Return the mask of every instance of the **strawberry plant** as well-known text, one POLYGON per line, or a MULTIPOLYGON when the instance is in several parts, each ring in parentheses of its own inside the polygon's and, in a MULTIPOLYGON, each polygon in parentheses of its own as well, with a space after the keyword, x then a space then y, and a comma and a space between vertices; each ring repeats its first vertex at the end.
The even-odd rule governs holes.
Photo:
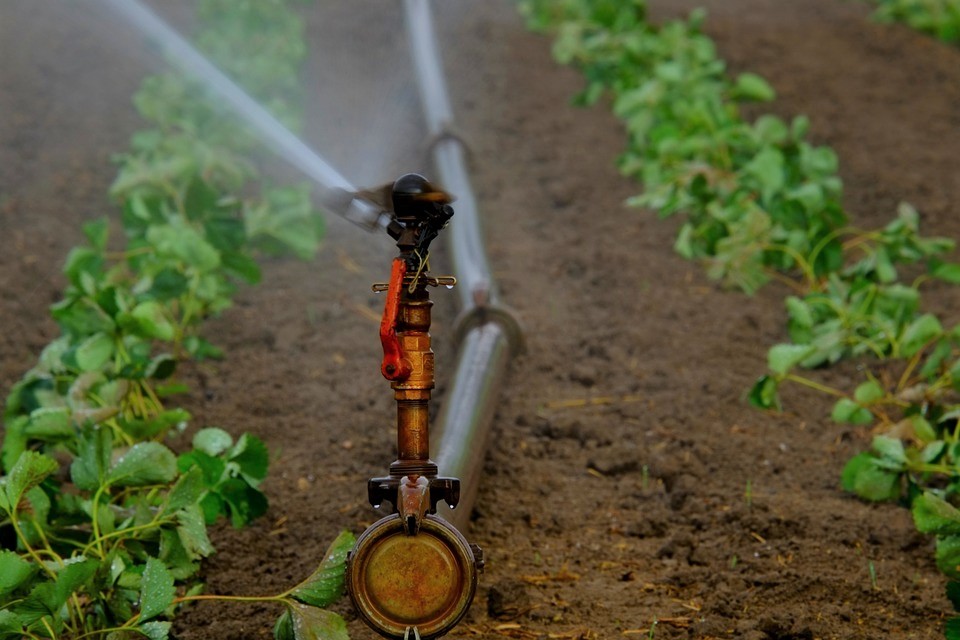
MULTIPOLYGON (((920 236, 918 212, 904 203, 895 219, 882 229, 866 231, 853 228, 840 204, 842 189, 835 152, 806 142, 808 120, 801 115, 788 123, 774 116, 761 116, 751 124, 740 118, 739 103, 773 99, 774 91, 762 78, 746 72, 730 80, 711 40, 702 33, 703 11, 656 27, 648 23, 644 0, 527 0, 520 5, 532 28, 555 30, 554 56, 561 62, 578 66, 588 82, 576 101, 589 105, 608 93, 627 130, 629 146, 620 159, 621 171, 642 181, 645 191, 630 202, 657 210, 661 216, 685 215, 675 247, 682 256, 703 261, 710 276, 750 293, 774 277, 795 291, 786 301, 790 342, 773 346, 768 353, 769 374, 761 377, 748 394, 751 404, 763 409, 780 409, 779 387, 785 382, 800 383, 838 397, 831 415, 838 422, 880 425, 871 450, 853 458, 843 471, 842 486, 868 500, 909 500, 919 529, 938 536, 938 564, 950 577, 960 578, 960 516, 952 504, 960 502, 960 327, 945 327, 936 316, 922 311, 921 286, 934 279, 960 285, 960 265, 946 260, 955 245, 951 239, 920 236), (882 365, 849 391, 827 387, 796 369, 821 367, 849 357, 876 358, 882 365)), ((950 583, 954 597, 960 588, 950 583)))
MULTIPOLYGON (((353 543, 349 533, 337 539, 320 568, 305 582, 280 595, 252 598, 204 595, 196 577, 200 561, 214 552, 206 526, 225 516, 237 527, 264 513, 268 503, 259 488, 270 459, 264 443, 248 433, 235 439, 219 427, 196 431, 192 449, 178 455, 163 443, 168 432, 184 430, 191 417, 184 409, 169 407, 170 399, 189 390, 173 376, 183 359, 221 357, 221 350, 200 335, 202 321, 227 309, 239 282, 258 282, 257 250, 312 256, 322 229, 305 187, 269 187, 258 178, 254 141, 239 124, 212 106, 198 82, 169 73, 146 79, 135 98, 136 107, 152 128, 134 134, 129 152, 117 157, 121 169, 110 191, 120 204, 122 240, 114 238, 116 224, 102 218, 83 225, 87 243, 70 251, 63 269, 68 283, 63 299, 50 309, 62 333, 43 350, 36 365, 12 388, 5 403, 0 485, 0 638, 167 638, 171 614, 182 604, 202 599, 271 601, 287 606, 276 628, 277 638, 345 638, 342 619, 321 609, 340 595, 345 552, 353 543)), ((225 63, 290 123, 296 122, 296 70, 303 53, 300 21, 281 3, 202 1, 198 9, 208 27, 198 39, 214 58, 225 63), (244 53, 247 43, 255 39, 258 51, 244 53)))
POLYGON ((917 30, 930 34, 948 43, 960 44, 960 1, 956 0, 875 0, 878 6, 874 16, 882 22, 902 22, 917 30))

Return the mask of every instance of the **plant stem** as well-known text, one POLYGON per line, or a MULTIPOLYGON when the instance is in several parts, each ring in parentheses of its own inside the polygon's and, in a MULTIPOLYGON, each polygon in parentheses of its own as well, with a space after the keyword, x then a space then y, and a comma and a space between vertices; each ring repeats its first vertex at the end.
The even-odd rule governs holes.
POLYGON ((787 380, 840 398, 847 398, 848 395, 836 389, 795 374, 790 373, 783 377, 783 380, 787 380))

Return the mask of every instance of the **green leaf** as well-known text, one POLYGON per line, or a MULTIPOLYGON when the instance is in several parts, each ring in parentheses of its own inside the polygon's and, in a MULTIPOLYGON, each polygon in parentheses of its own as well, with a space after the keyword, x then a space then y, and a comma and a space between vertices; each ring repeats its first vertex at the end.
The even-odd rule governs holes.
POLYGON ((952 284, 960 284, 960 264, 956 263, 939 263, 931 271, 931 275, 936 278, 943 280, 952 284))
POLYGON ((832 410, 831 417, 835 422, 859 425, 866 425, 871 423, 874 418, 873 414, 867 409, 862 407, 852 400, 844 397, 837 401, 832 410))
POLYGON ((877 465, 877 459, 869 453, 861 453, 850 460, 844 468, 842 475, 842 485, 844 489, 855 493, 866 500, 875 501, 883 501, 894 500, 900 496, 900 473, 882 468, 877 465))
POLYGON ((28 491, 39 484, 46 478, 55 472, 60 467, 56 461, 42 454, 32 451, 26 451, 21 454, 6 480, 3 493, 3 498, 0 502, 0 507, 12 514, 18 507, 21 500, 28 491))
POLYGON ((169 354, 160 354, 152 358, 144 372, 144 377, 156 380, 164 380, 172 376, 178 364, 176 358, 169 354))
POLYGON ((924 533, 931 533, 939 535, 951 534, 956 535, 960 534, 960 510, 930 492, 925 492, 913 500, 912 509, 913 519, 918 530, 924 533))
POLYGON ((346 560, 348 554, 355 544, 355 537, 348 531, 342 531, 327 550, 324 559, 314 573, 290 592, 290 596, 303 603, 317 607, 327 607, 341 597, 344 589, 346 560))
POLYGON ((292 626, 295 640, 349 640, 345 622, 340 616, 333 612, 293 602, 288 605, 292 620, 292 626))
POLYGON ((94 559, 88 559, 82 556, 67 560, 64 567, 58 572, 54 591, 55 599, 58 604, 58 608, 64 605, 72 594, 78 590, 94 577, 100 563, 94 559))
POLYGON ((857 403, 862 404, 868 404, 881 399, 886 395, 885 391, 879 383, 875 380, 869 380, 859 385, 854 392, 854 398, 857 403))
POLYGON ((36 565, 21 558, 15 552, 7 550, 0 550, 0 598, 4 597, 26 582, 32 576, 36 569, 36 565))
POLYGON ((168 640, 170 631, 173 623, 165 621, 152 621, 140 625, 136 628, 150 640, 168 640))
POLYGON ((47 581, 36 584, 25 599, 18 604, 17 613, 23 625, 30 625, 44 617, 54 618, 62 605, 56 602, 55 583, 47 581))
POLYGON ((245 433, 241 437, 228 456, 229 461, 237 464, 245 479, 251 484, 255 486, 266 477, 269 465, 269 453, 264 443, 255 436, 245 433))
POLYGON ((212 487, 217 485, 224 476, 226 469, 226 464, 222 458, 211 456, 201 451, 194 450, 180 456, 177 461, 178 469, 183 472, 195 467, 200 469, 203 474, 203 480, 206 486, 212 487))
POLYGON ((70 410, 66 407, 44 407, 31 412, 29 422, 25 428, 25 432, 29 437, 45 440, 50 440, 60 438, 69 438, 75 436, 75 430, 72 423, 70 410))
POLYGON ((879 435, 874 437, 872 444, 872 449, 885 461, 893 462, 901 466, 906 463, 907 459, 903 443, 900 439, 886 436, 879 435))
POLYGON ((210 271, 220 265, 220 254, 198 231, 188 224, 181 222, 174 225, 151 226, 147 232, 147 241, 156 247, 160 253, 175 257, 192 267, 200 271, 210 271))
POLYGON ((173 481, 177 474, 177 464, 176 457, 167 447, 155 442, 144 442, 135 445, 116 462, 107 475, 107 480, 111 485, 122 486, 137 486, 168 483, 173 481))
POLYGON ((782 376, 786 374, 812 352, 813 348, 809 345, 777 344, 768 351, 768 368, 775 373, 782 376))
POLYGON ((162 561, 148 556, 141 583, 140 612, 140 621, 146 621, 164 612, 172 603, 175 596, 174 579, 162 561))
POLYGON ((960 611, 960 581, 952 580, 946 584, 946 594, 956 611, 960 611))
POLYGON ((732 96, 736 99, 763 102, 772 101, 776 96, 775 91, 765 79, 758 75, 749 72, 739 74, 733 87, 732 92, 732 96))
POLYGON ((293 624, 293 619, 290 610, 285 610, 277 620, 275 624, 273 632, 274 636, 274 640, 296 640, 293 624))
POLYGON ((108 225, 108 219, 104 217, 83 223, 82 230, 92 247, 101 253, 106 250, 109 232, 108 225))
POLYGON ((227 252, 222 255, 223 266, 228 270, 250 284, 256 284, 260 282, 261 278, 261 271, 259 266, 255 260, 247 256, 237 252, 227 252))
POLYGON ((129 329, 141 336, 168 341, 173 341, 176 335, 176 328, 169 318, 166 310, 162 304, 153 300, 148 300, 137 305, 129 314, 129 321, 125 323, 121 320, 129 329))
POLYGON ((94 491, 102 485, 110 465, 110 458, 112 451, 112 433, 109 428, 92 426, 84 428, 78 439, 78 452, 71 465, 70 472, 73 483, 81 490, 94 491))
POLYGON ((199 569, 197 558, 184 547, 181 537, 175 529, 163 528, 160 532, 160 538, 158 558, 164 563, 174 580, 187 580, 196 574, 199 569))
POLYGON ((11 611, 6 609, 0 611, 0 640, 20 640, 23 636, 23 625, 18 616, 11 611))
POLYGON ((185 549, 192 559, 197 559, 210 556, 215 550, 208 537, 204 513, 198 504, 193 504, 177 513, 176 517, 178 522, 177 533, 185 549))
POLYGON ((223 429, 216 427, 208 427, 197 432, 193 438, 192 443, 194 448, 211 456, 218 456, 230 448, 233 444, 233 439, 231 435, 223 429))
POLYGON ((112 359, 114 352, 114 340, 110 335, 100 332, 89 337, 79 344, 73 354, 73 358, 78 368, 82 371, 98 371, 112 359))
POLYGON ((163 509, 164 515, 184 509, 199 502, 206 488, 204 484, 203 473, 199 467, 192 467, 181 475, 171 490, 163 509))
POLYGON ((773 409, 780 410, 781 406, 777 391, 778 387, 778 381, 772 376, 765 375, 760 377, 751 389, 748 397, 750 405, 756 408, 763 409, 773 409))
POLYGON ((899 351, 901 356, 910 358, 943 333, 942 325, 933 314, 924 314, 908 325, 900 338, 899 351))
POLYGON ((768 202, 773 195, 781 190, 785 183, 784 156, 778 149, 769 146, 764 148, 743 168, 746 174, 753 177, 757 181, 763 202, 768 202))
POLYGON ((224 481, 217 487, 217 491, 229 507, 231 521, 234 527, 238 528, 248 523, 266 512, 268 505, 267 499, 263 493, 240 478, 231 478, 224 481))
POLYGON ((951 578, 955 578, 960 577, 960 535, 946 535, 942 536, 938 536, 936 542, 936 562, 939 569, 946 575, 951 578))
POLYGON ((945 640, 960 640, 960 617, 953 617, 947 619, 944 630, 945 640))

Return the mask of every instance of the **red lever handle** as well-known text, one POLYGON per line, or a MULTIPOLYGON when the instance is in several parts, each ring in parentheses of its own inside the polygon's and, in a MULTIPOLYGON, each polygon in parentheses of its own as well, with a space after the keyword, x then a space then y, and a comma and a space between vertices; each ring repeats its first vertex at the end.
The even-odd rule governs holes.
POLYGON ((405 260, 398 257, 393 260, 392 267, 383 316, 381 320, 379 333, 384 355, 381 367, 381 373, 388 381, 402 381, 408 378, 411 371, 409 363, 403 358, 400 344, 396 329, 401 295, 407 268, 405 260))

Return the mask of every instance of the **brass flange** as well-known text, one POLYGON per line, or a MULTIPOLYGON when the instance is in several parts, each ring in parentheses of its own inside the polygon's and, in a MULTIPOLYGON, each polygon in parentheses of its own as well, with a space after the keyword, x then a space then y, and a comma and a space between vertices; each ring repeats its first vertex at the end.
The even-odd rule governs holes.
POLYGON ((424 640, 441 637, 453 628, 467 612, 476 591, 478 573, 482 568, 482 556, 478 548, 469 544, 452 525, 434 515, 426 515, 417 535, 408 535, 398 513, 377 521, 361 535, 348 559, 346 574, 347 588, 359 616, 371 627, 385 637, 400 640, 418 637, 424 640))

